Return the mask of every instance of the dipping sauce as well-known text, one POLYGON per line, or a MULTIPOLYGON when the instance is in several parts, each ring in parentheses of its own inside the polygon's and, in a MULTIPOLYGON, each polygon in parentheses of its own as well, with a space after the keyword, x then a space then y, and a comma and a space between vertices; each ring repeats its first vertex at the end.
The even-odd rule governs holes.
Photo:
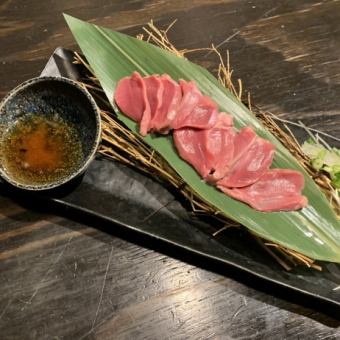
POLYGON ((69 175, 78 168, 83 158, 83 153, 81 144, 76 129, 64 121, 57 115, 51 117, 28 114, 19 120, 9 129, 3 135, 0 149, 3 167, 10 178, 22 184, 29 185, 39 185, 52 183, 63 179, 69 175))

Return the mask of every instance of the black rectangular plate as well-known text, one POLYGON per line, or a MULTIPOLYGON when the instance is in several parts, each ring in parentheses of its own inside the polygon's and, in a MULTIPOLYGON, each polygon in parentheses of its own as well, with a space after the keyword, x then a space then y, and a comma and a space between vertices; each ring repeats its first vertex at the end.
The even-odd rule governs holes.
MULTIPOLYGON (((124 228, 136 231, 151 238, 151 242, 157 245, 161 240, 174 247, 179 247, 187 251, 191 254, 199 254, 201 262, 203 257, 219 263, 230 265, 273 284, 271 290, 274 295, 282 287, 293 290, 297 293, 330 304, 337 309, 340 308, 340 290, 333 289, 340 284, 340 266, 332 263, 321 263, 324 271, 320 272, 300 266, 288 272, 275 262, 247 233, 238 228, 224 232, 215 238, 211 237, 213 229, 210 224, 192 217, 183 206, 184 202, 171 190, 157 181, 117 162, 97 158, 91 165, 79 185, 73 190, 59 197, 43 197, 65 207, 70 207, 81 213, 90 214, 110 222, 113 228, 118 225, 124 228)), ((81 76, 81 69, 72 63, 74 53, 59 47, 51 57, 41 75, 58 75, 78 80, 81 76)))

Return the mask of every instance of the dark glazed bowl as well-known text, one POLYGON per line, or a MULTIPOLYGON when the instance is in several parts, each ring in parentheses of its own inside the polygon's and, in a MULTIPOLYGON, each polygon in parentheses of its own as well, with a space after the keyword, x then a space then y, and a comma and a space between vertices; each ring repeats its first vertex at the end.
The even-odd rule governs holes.
POLYGON ((3 133, 8 129, 20 118, 27 114, 42 115, 51 115, 57 112, 64 122, 69 123, 76 129, 83 151, 83 157, 78 167, 68 176, 53 182, 45 184, 34 184, 30 185, 21 183, 14 179, 6 171, 0 161, 0 174, 3 179, 18 188, 28 190, 47 190, 56 188, 70 181, 79 175, 83 173, 95 156, 101 140, 101 123, 99 110, 94 100, 88 92, 80 85, 76 82, 66 78, 60 77, 37 77, 29 80, 21 84, 10 92, 2 101, 0 105, 0 143, 1 143, 3 133))

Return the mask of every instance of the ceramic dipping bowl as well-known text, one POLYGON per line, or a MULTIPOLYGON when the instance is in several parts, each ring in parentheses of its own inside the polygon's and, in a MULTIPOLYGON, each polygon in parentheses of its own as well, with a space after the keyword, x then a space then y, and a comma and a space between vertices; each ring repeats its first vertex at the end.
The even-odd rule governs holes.
POLYGON ((0 104, 0 175, 5 181, 18 188, 32 191, 47 190, 53 189, 59 187, 75 178, 84 172, 94 158, 101 140, 101 123, 99 110, 92 96, 80 85, 76 82, 66 78, 60 77, 38 77, 26 81, 15 88, 4 98, 0 104), (21 181, 8 171, 4 163, 4 159, 2 153, 4 149, 4 137, 9 130, 21 119, 25 118, 25 115, 35 115, 49 117, 57 114, 65 124, 71 126, 75 131, 77 135, 77 143, 81 145, 82 152, 76 166, 66 176, 43 183, 29 183, 26 181, 21 181))

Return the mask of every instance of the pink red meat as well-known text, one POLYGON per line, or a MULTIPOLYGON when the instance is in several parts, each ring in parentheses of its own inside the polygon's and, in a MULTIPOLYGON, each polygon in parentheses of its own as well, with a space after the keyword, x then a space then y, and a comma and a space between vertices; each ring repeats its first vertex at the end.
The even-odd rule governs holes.
POLYGON ((233 154, 233 141, 234 131, 232 127, 232 117, 224 113, 220 113, 217 123, 210 129, 201 129, 185 128, 174 130, 173 136, 175 145, 181 157, 192 165, 196 170, 204 179, 211 180, 213 179, 215 174, 222 176, 233 154))
POLYGON ((204 130, 204 142, 206 146, 207 156, 211 158, 212 168, 210 174, 207 179, 209 182, 214 182, 223 177, 229 171, 229 167, 230 163, 233 158, 234 154, 234 145, 235 131, 233 127, 233 123, 232 116, 225 113, 220 113, 216 124, 212 128, 204 130))
POLYGON ((172 129, 179 129, 185 127, 189 127, 199 129, 206 129, 215 125, 218 115, 218 109, 216 103, 213 102, 209 96, 203 96, 193 81, 187 82, 181 79, 180 84, 182 91, 183 96, 181 102, 177 108, 177 112, 174 120, 172 124, 172 129))
POLYGON ((173 136, 174 142, 178 152, 182 159, 183 159, 192 165, 199 174, 204 178, 208 176, 212 168, 211 160, 207 156, 203 139, 204 130, 198 130, 190 128, 184 128, 180 129, 174 130, 173 136))
POLYGON ((136 122, 140 122, 142 119, 144 111, 148 112, 150 109, 148 101, 146 99, 146 88, 143 79, 138 72, 134 72, 131 77, 127 77, 123 78, 118 82, 116 90, 114 95, 114 99, 117 105, 123 113, 136 122))
POLYGON ((241 130, 235 138, 234 141, 234 146, 235 152, 234 159, 230 162, 229 170, 226 174, 217 184, 225 187, 234 188, 247 186, 256 182, 269 168, 272 162, 274 155, 274 146, 269 142, 257 136, 252 136, 256 133, 250 133, 249 128, 241 130), (241 143, 243 147, 239 147, 241 143))
POLYGON ((167 133, 171 128, 174 120, 176 116, 176 111, 179 104, 182 98, 182 94, 181 87, 167 75, 162 75, 160 79, 163 85, 163 92, 160 106, 157 113, 153 117, 151 121, 151 130, 160 132, 161 133, 167 133))
POLYGON ((218 107, 209 97, 202 95, 194 82, 188 82, 181 80, 179 85, 167 75, 159 76, 151 76, 143 78, 135 71, 131 77, 123 78, 118 84, 114 98, 119 108, 129 117, 140 124, 140 133, 144 136, 150 131, 167 133, 174 128, 173 136, 175 145, 181 157, 193 166, 196 170, 205 180, 214 184, 221 190, 232 197, 248 204, 254 208, 261 211, 294 210, 299 209, 307 205, 307 198, 301 195, 303 184, 303 175, 296 171, 279 169, 269 170, 274 154, 274 146, 269 142, 257 136, 254 130, 249 127, 242 128, 238 133, 234 130, 231 116, 225 113, 218 113, 218 107))
POLYGON ((246 203, 255 209, 266 212, 285 210, 287 211, 300 209, 306 206, 308 202, 307 198, 300 193, 304 185, 304 179, 302 174, 297 171, 285 169, 272 169, 274 170, 269 170, 256 182, 249 186, 241 188, 228 188, 218 184, 218 188, 228 195, 236 199, 246 203))
POLYGON ((137 71, 130 77, 124 78, 118 83, 114 98, 116 103, 123 113, 135 121, 140 123, 140 132, 144 137, 150 130, 155 131, 166 132, 172 129, 178 129, 184 127, 189 127, 202 129, 211 127, 216 123, 218 114, 217 105, 208 97, 202 95, 194 82, 186 82, 181 80, 179 85, 166 75, 161 77, 157 76, 153 76, 142 78, 137 71))
POLYGON ((164 89, 162 82, 158 76, 151 76, 143 78, 146 90, 147 100, 149 104, 150 110, 145 110, 143 113, 142 118, 140 122, 140 131, 141 135, 145 136, 151 129, 151 122, 153 118, 157 115, 162 104, 162 101, 164 89))

